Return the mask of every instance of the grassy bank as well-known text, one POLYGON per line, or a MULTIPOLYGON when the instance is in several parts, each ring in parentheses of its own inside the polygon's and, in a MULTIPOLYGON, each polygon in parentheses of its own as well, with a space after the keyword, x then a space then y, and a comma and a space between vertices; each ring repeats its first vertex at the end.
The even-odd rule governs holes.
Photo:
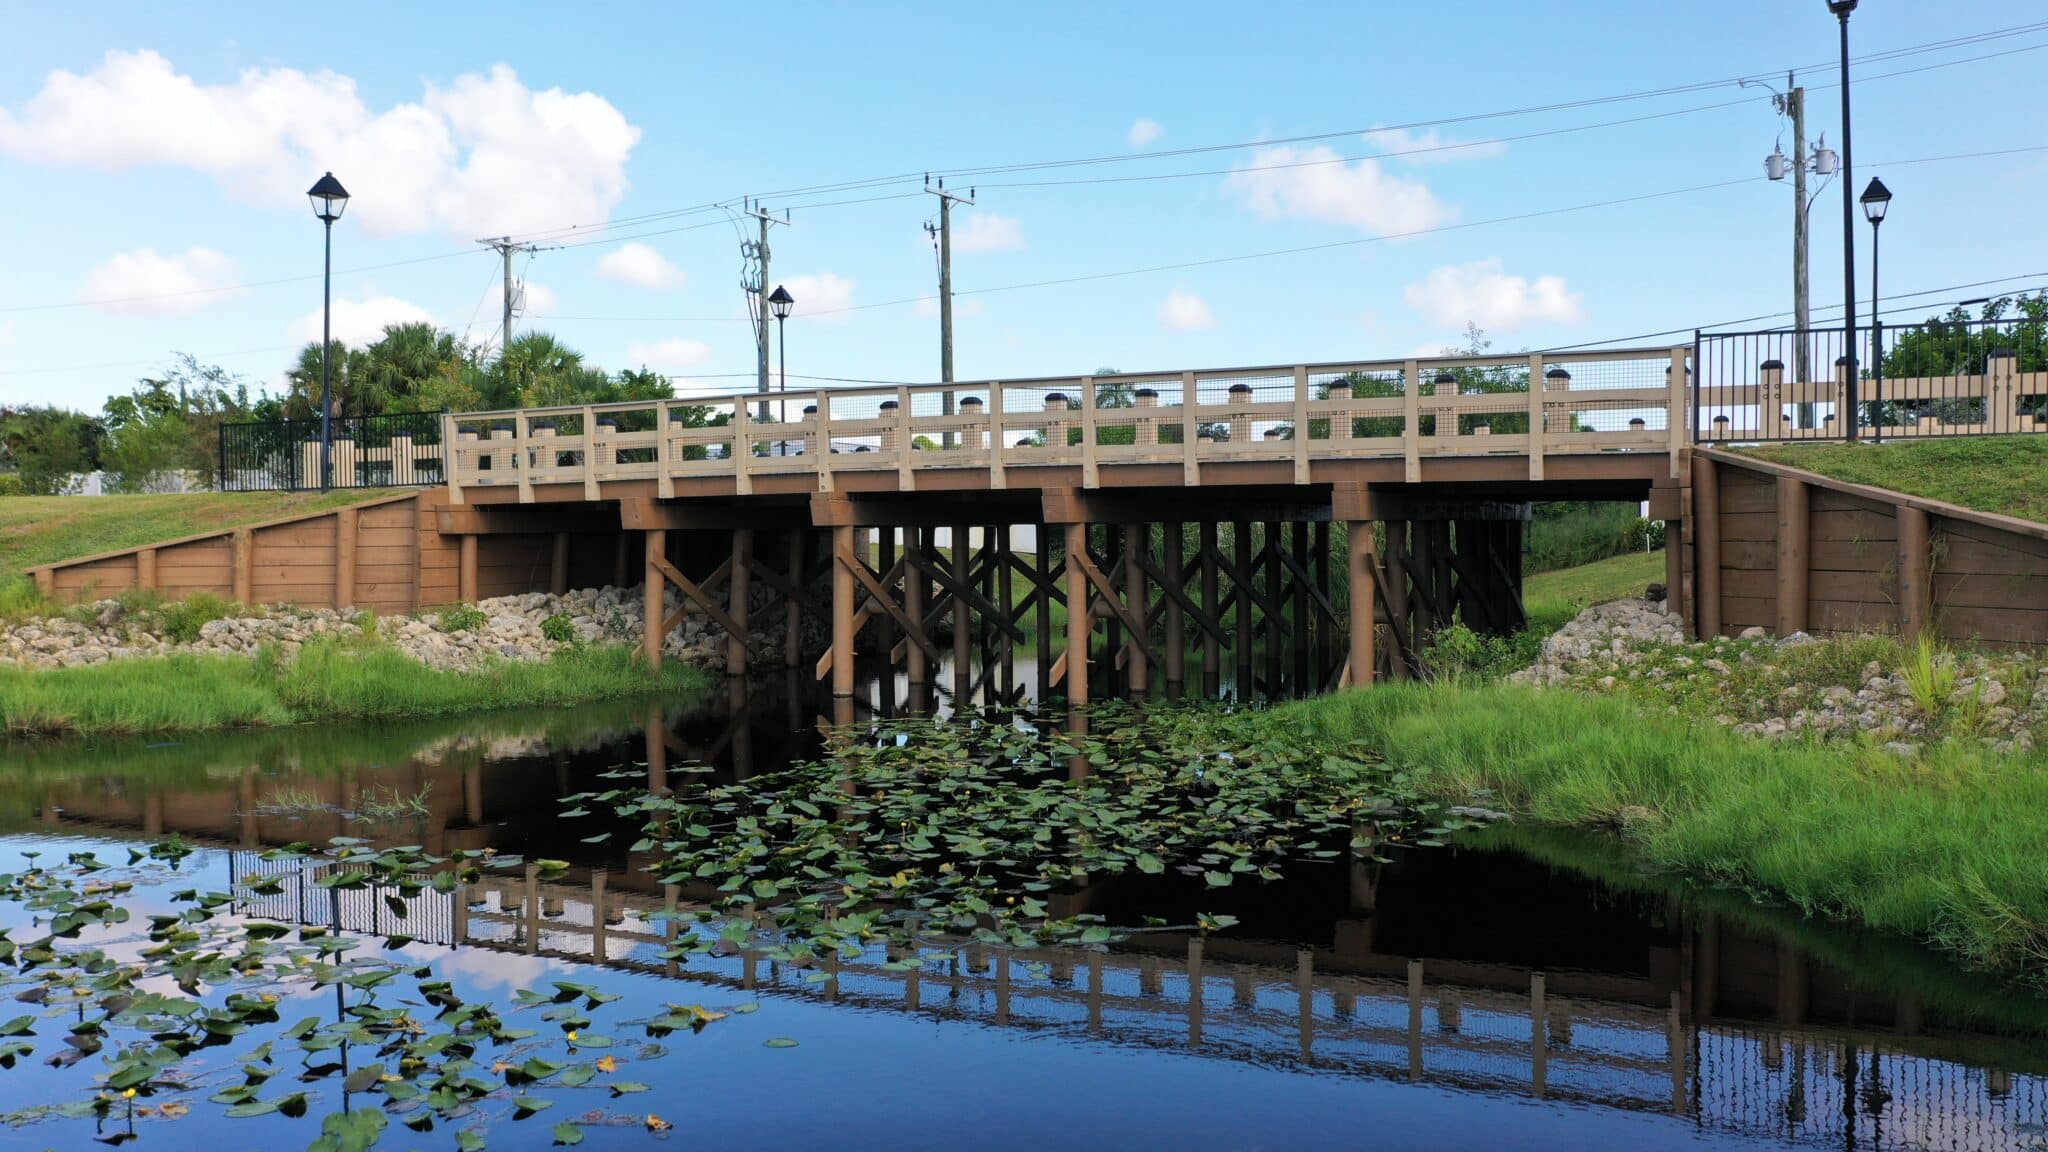
POLYGON ((1588 606, 1642 594, 1650 584, 1664 582, 1666 559, 1662 551, 1620 555, 1586 565, 1532 575, 1525 578, 1524 601, 1531 628, 1547 634, 1588 606))
POLYGON ((2048 437, 2036 435, 1966 436, 1855 444, 1782 445, 1745 449, 1744 454, 1849 482, 1872 485, 1989 512, 2048 522, 2048 489, 2039 480, 2048 470, 2048 437))
POLYGON ((1805 912, 1923 939, 1970 962, 2013 969, 2048 961, 2048 818, 2048 756, 2001 756, 1962 744, 1943 745, 1907 762, 1872 747, 1765 742, 1734 735, 1711 723, 1646 713, 1640 704, 1611 697, 1495 685, 1403 684, 1298 703, 1273 711, 1266 722, 1370 741, 1446 799, 1497 806, 1544 825, 1617 829, 1646 864, 1791 904, 1805 912))
POLYGON ((394 494, 392 490, 345 490, 325 494, 275 492, 144 495, 113 495, 101 497, 11 497, 0 500, 0 581, 20 574, 32 566, 143 545, 172 538, 356 504, 394 494))
POLYGON ((182 732, 327 721, 400 719, 509 708, 547 708, 690 688, 704 683, 705 673, 670 662, 658 677, 650 676, 631 648, 606 646, 565 650, 544 663, 494 662, 470 673, 430 670, 389 647, 332 642, 308 645, 291 661, 223 656, 178 655, 73 668, 34 670, 0 666, 0 723, 13 735, 104 735, 182 732))

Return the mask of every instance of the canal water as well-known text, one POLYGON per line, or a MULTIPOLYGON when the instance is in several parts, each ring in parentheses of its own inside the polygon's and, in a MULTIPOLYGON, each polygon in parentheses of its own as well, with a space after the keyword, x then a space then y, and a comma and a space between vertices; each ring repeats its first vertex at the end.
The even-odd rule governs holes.
MULTIPOLYGON (((1155 884, 1088 892, 1088 907, 1117 923, 1228 912, 1240 922, 1221 934, 1148 933, 1103 950, 1009 953, 966 947, 910 971, 879 956, 794 970, 747 951, 664 961, 663 887, 620 838, 593 846, 583 822, 559 820, 559 797, 611 785, 601 774, 623 765, 680 789, 696 778, 738 782, 820 751, 819 702, 794 680, 724 687, 702 698, 358 728, 307 728, 143 743, 0 745, 0 872, 86 848, 118 860, 122 848, 174 834, 200 849, 171 873, 144 877, 143 910, 174 912, 173 888, 279 880, 238 912, 341 929, 427 965, 466 998, 503 1003, 559 980, 599 989, 642 1018, 697 1005, 722 1017, 702 1028, 611 1049, 645 1091, 622 1098, 582 1088, 541 1120, 493 1124, 490 1148, 548 1147, 554 1118, 576 1118, 588 1147, 1044 1148, 1745 1148, 1998 1149, 2048 1147, 2048 1002, 1898 941, 1826 927, 1740 898, 1638 874, 1605 843, 1498 827, 1373 868, 1337 863, 1290 868, 1283 882, 1204 893, 1155 884), (452 895, 423 892, 400 921, 374 893, 329 894, 267 849, 336 836, 568 861, 559 878, 503 873, 452 895)), ((79 1075, 36 1062, 0 1072, 0 1147, 72 1148, 115 1129, 38 1110, 81 1091, 79 1075)), ((135 1126, 137 1148, 305 1147, 341 1087, 313 1078, 313 1118, 221 1119, 216 1105, 135 1126)), ((381 1147, 455 1147, 449 1129, 418 1135, 391 1127, 381 1147)))

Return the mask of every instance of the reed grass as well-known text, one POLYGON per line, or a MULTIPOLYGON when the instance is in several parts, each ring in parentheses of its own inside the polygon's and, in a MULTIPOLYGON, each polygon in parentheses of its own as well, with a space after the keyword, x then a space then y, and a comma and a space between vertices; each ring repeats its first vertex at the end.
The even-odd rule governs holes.
POLYGON ((1269 722, 1369 740, 1444 798, 1501 807, 1540 824, 1618 831, 1646 864, 1786 903, 1806 913, 1915 937, 1977 964, 2011 969, 2048 961, 2048 788, 2048 759, 2039 754, 2001 755, 1963 741, 1938 745, 1909 761, 1869 744, 1767 743, 1728 732, 1709 722, 1644 714, 1639 702, 1502 685, 1390 685, 1277 708, 1269 722))
POLYGON ((337 720, 393 720, 508 708, 548 708, 684 689, 702 684, 705 673, 673 663, 651 676, 632 649, 618 645, 567 649, 544 662, 492 661, 471 672, 428 669, 387 645, 360 639, 333 639, 307 644, 291 659, 181 654, 74 668, 40 669, 0 666, 0 726, 13 735, 86 736, 188 732, 337 720))

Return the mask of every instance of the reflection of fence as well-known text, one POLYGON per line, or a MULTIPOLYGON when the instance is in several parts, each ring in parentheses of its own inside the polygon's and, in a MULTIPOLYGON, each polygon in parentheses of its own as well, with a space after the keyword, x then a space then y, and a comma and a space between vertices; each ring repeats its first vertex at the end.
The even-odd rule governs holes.
POLYGON ((1872 439, 2048 432, 2048 322, 2021 320, 1929 323, 1858 329, 1854 343, 1847 346, 1841 329, 1714 334, 1700 338, 1693 424, 1699 441, 1835 440, 1847 438, 1852 409, 1858 434, 1872 439))
MULTIPOLYGON (((334 419, 330 434, 331 488, 430 486, 442 482, 441 419, 437 413, 397 413, 334 419)), ((219 472, 221 490, 300 490, 321 488, 320 421, 302 420, 223 424, 220 429, 219 472)))
POLYGON ((975 1020, 994 1026, 1082 1035, 1105 1043, 1168 1049, 1329 1074, 1372 1076, 1676 1115, 1705 1128, 1817 1145, 1912 1149, 2013 1147, 2048 1123, 2048 1078, 2013 1075, 1901 1050, 1894 1037, 1820 1029, 1794 1031, 1687 1020, 1679 992, 1658 1008, 1649 982, 1297 948, 1292 969, 1230 957, 1272 950, 1227 939, 1145 937, 1140 949, 1006 952, 967 945, 923 950, 921 965, 898 970, 881 951, 801 968, 771 962, 755 949, 667 962, 657 951, 677 937, 677 921, 652 915, 677 903, 675 888, 660 900, 612 889, 601 871, 585 885, 546 883, 530 868, 524 876, 493 877, 452 894, 425 892, 408 912, 422 921, 400 928, 380 899, 294 901, 292 888, 251 911, 364 933, 403 932, 418 939, 585 961, 736 991, 769 988, 865 1007, 975 1020), (1636 1003, 1560 991, 1593 984, 1642 999, 1636 1003))

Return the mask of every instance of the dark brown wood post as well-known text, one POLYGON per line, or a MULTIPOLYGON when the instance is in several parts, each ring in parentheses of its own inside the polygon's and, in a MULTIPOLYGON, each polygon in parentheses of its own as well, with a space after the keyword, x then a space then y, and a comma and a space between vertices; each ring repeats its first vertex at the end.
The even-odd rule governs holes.
POLYGON ((964 707, 971 688, 973 668, 972 664, 973 614, 967 593, 973 587, 971 534, 968 526, 957 522, 951 529, 950 571, 955 585, 952 608, 953 632, 952 642, 956 706, 964 707))
POLYGON ((797 529, 791 533, 788 541, 787 576, 789 587, 785 607, 785 667, 794 669, 801 666, 802 645, 801 634, 805 549, 809 538, 805 530, 797 529))
MULTIPOLYGON (((1201 522, 1199 531, 1201 604, 1211 621, 1220 628, 1222 619, 1217 567, 1218 529, 1215 520, 1206 519, 1201 522)), ((1220 641, 1215 631, 1205 628, 1202 639, 1202 691, 1205 699, 1216 699, 1220 693, 1220 641)))
POLYGON ((570 535, 564 531, 553 534, 549 589, 551 594, 559 596, 567 591, 570 548, 570 535))
POLYGON ((1780 637, 1808 631, 1810 552, 1810 503, 1807 483, 1793 478, 1779 477, 1776 481, 1776 509, 1777 531, 1776 554, 1776 632, 1780 637))
POLYGON ((466 534, 459 537, 458 583, 457 598, 461 603, 472 603, 478 599, 478 554, 479 538, 473 534, 466 534))
POLYGON ((1050 694, 1050 676, 1054 660, 1052 654, 1051 617, 1053 576, 1050 570, 1051 551, 1050 540, 1051 525, 1041 523, 1035 527, 1036 542, 1037 594, 1034 600, 1034 626, 1036 649, 1038 688, 1041 699, 1050 694))
POLYGON ((1270 521, 1265 525, 1263 558, 1265 571, 1266 629, 1266 677, 1265 692, 1269 698, 1278 698, 1282 681, 1286 624, 1284 613, 1287 599, 1286 576, 1282 551, 1284 547, 1282 522, 1270 521))
MULTIPOLYGON (((1122 528, 1125 578, 1123 590, 1126 608, 1134 620, 1143 623, 1148 619, 1149 605, 1146 577, 1138 561, 1146 554, 1149 525, 1144 523, 1126 523, 1122 528)), ((1147 637, 1141 633, 1131 635, 1128 647, 1127 678, 1129 693, 1133 698, 1144 699, 1149 693, 1149 669, 1145 646, 1147 637)))
POLYGON ((1899 629, 1902 640, 1908 644, 1916 644, 1928 626, 1931 606, 1931 557, 1929 516, 1925 510, 1900 503, 1896 509, 1899 629))
POLYGON ((1309 694, 1313 690, 1309 687, 1313 642, 1313 630, 1309 584, 1302 573, 1313 573, 1308 552, 1312 528, 1307 522, 1295 521, 1289 525, 1294 561, 1293 629, 1294 638, 1293 683, 1290 694, 1300 696, 1309 694))
POLYGON ((1721 634, 1721 542, 1718 475, 1715 461, 1704 455, 1695 455, 1694 460, 1694 492, 1695 586, 1698 618, 1697 626, 1699 639, 1710 639, 1721 634))
POLYGON ((1251 531, 1249 521, 1239 520, 1233 523, 1235 564, 1234 589, 1237 620, 1233 643, 1237 680, 1236 695, 1239 700, 1249 699, 1254 689, 1254 640, 1252 612, 1253 608, 1250 586, 1253 576, 1251 531))
MULTIPOLYGON (((898 528, 878 528, 875 560, 877 571, 885 577, 884 586, 889 587, 886 577, 896 562, 898 528)), ((896 627, 892 617, 878 611, 874 616, 874 626, 878 649, 885 655, 885 662, 894 665, 889 657, 896 645, 896 627)), ((906 614, 914 620, 920 619, 919 610, 910 608, 909 584, 921 570, 906 562, 904 573, 906 614)), ((913 558, 920 543, 917 529, 905 529, 904 547, 906 559, 913 558)), ((865 551, 857 543, 864 540, 864 534, 856 530, 857 549, 865 559, 865 551)))
MULTIPOLYGON (((922 528, 906 529, 903 582, 903 600, 904 614, 921 636, 925 635, 925 611, 927 584, 924 566, 927 556, 927 530, 922 528)), ((904 665, 907 682, 912 685, 924 685, 928 680, 927 660, 922 646, 906 635, 904 665)), ((889 541, 893 538, 894 529, 882 529, 884 541, 889 541)), ((893 628, 883 634, 887 638, 894 638, 893 628)), ((892 543, 885 546, 893 553, 892 543)))
POLYGON ((1169 699, 1180 699, 1184 690, 1184 618, 1178 595, 1184 593, 1183 561, 1184 527, 1181 522, 1170 522, 1162 526, 1163 565, 1162 572, 1171 592, 1164 599, 1164 649, 1166 690, 1169 699))

